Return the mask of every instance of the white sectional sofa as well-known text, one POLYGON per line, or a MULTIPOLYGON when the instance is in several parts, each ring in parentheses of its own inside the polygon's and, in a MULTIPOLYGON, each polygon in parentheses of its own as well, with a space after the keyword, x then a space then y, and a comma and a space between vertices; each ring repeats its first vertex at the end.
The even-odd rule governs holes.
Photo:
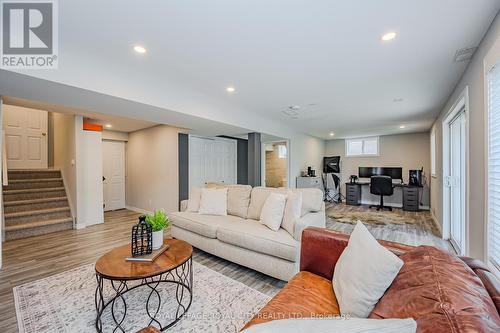
POLYGON ((303 229, 309 226, 325 227, 325 207, 321 190, 317 189, 279 189, 260 187, 253 188, 247 185, 229 185, 227 194, 228 202, 228 216, 203 215, 196 212, 186 212, 187 200, 181 203, 181 211, 169 214, 172 224, 172 234, 174 238, 185 240, 195 247, 212 254, 282 280, 287 281, 298 272, 300 239, 303 229), (302 210, 300 219, 296 220, 291 233, 281 227, 277 232, 258 222, 263 205, 270 193, 275 192, 286 193, 290 191, 302 191, 302 210))

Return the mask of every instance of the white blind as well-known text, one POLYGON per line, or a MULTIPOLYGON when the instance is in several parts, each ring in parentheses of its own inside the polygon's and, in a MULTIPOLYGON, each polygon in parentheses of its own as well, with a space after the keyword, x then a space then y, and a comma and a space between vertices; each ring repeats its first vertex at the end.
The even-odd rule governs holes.
POLYGON ((500 63, 497 63, 488 74, 488 122, 489 126, 488 151, 488 242, 488 261, 498 269, 500 270, 500 67, 500 63))
POLYGON ((369 156, 378 155, 379 146, 379 142, 378 137, 370 137, 368 138, 364 138, 346 139, 346 156, 362 156, 366 155, 369 156))

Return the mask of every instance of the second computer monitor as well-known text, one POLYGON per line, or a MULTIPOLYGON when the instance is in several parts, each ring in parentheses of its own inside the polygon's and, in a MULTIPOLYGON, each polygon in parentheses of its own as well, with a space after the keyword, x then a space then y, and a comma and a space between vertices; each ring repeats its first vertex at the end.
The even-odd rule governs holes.
POLYGON ((388 176, 394 179, 402 180, 402 168, 400 167, 359 167, 358 170, 358 174, 359 178, 370 178, 371 176, 378 175, 383 175, 388 176))

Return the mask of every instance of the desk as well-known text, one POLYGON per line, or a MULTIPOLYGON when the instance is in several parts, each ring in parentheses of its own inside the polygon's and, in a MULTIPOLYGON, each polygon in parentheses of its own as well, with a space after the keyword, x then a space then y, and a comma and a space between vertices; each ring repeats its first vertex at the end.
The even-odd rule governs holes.
MULTIPOLYGON (((394 183, 393 186, 397 187, 402 188, 402 202, 403 210, 408 211, 419 211, 419 203, 420 193, 421 187, 406 184, 398 183, 394 183)), ((346 205, 361 205, 361 201, 362 197, 361 192, 361 188, 364 186, 369 186, 371 182, 363 182, 351 183, 349 182, 345 184, 346 186, 346 205)))

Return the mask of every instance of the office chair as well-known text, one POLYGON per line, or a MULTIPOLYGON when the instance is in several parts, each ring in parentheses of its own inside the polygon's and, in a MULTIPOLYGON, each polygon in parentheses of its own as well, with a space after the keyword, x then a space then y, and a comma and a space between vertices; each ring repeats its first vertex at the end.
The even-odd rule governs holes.
POLYGON ((380 195, 380 205, 370 205, 370 209, 376 207, 377 211, 385 209, 392 211, 392 207, 384 206, 384 202, 383 200, 384 196, 389 196, 393 194, 394 187, 392 183, 392 178, 388 176, 377 175, 371 177, 370 184, 370 193, 376 195, 380 195))

